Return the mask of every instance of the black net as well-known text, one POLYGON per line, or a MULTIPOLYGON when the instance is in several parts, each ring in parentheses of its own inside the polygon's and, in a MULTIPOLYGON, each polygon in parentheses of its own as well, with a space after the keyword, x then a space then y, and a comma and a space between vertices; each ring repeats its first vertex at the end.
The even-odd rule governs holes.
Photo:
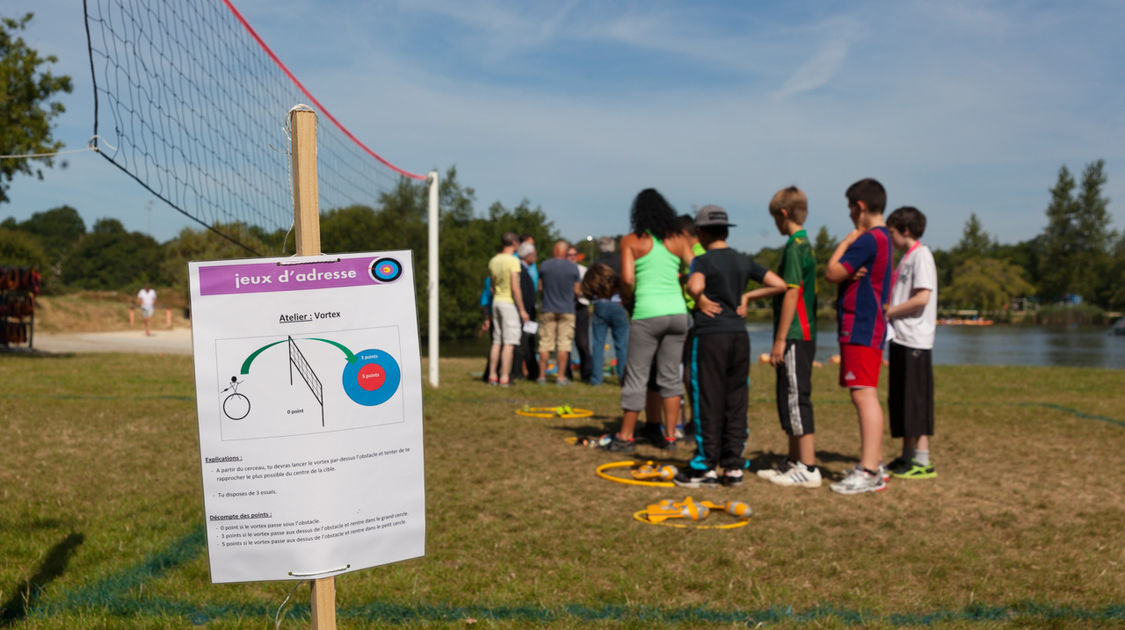
POLYGON ((240 223, 270 230, 288 229, 294 220, 287 123, 289 109, 299 103, 309 103, 318 114, 318 187, 320 211, 360 204, 377 207, 379 193, 391 191, 401 177, 424 178, 394 167, 357 140, 300 85, 226 0, 84 0, 91 65, 95 89, 95 141, 101 154, 173 208, 220 234, 224 224, 240 223))

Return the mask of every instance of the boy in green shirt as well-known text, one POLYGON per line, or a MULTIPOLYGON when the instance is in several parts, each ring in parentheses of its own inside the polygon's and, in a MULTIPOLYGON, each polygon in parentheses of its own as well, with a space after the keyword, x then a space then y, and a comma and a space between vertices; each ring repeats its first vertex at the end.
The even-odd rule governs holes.
POLYGON ((788 238, 780 260, 778 273, 787 285, 785 293, 774 298, 774 342, 770 355, 770 364, 776 368, 776 393, 778 414, 781 426, 788 436, 788 457, 778 468, 758 471, 757 475, 781 486, 815 488, 822 484, 822 475, 815 463, 813 407, 811 401, 811 373, 816 347, 816 259, 803 226, 808 214, 807 196, 794 185, 776 192, 769 205, 769 211, 780 233, 788 238))

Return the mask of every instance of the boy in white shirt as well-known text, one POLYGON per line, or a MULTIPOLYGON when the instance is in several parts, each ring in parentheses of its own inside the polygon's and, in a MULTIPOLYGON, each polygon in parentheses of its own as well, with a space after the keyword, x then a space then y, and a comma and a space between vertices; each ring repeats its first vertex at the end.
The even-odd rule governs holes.
POLYGON ((934 392, 932 362, 932 351, 936 328, 937 282, 936 268, 931 250, 919 241, 926 227, 926 216, 914 207, 900 207, 887 217, 886 222, 895 249, 904 252, 893 274, 890 304, 884 307, 886 317, 893 330, 893 337, 889 344, 889 383, 888 404, 892 437, 903 439, 902 454, 888 465, 889 474, 902 479, 929 479, 937 476, 930 454, 930 440, 934 432, 934 392))

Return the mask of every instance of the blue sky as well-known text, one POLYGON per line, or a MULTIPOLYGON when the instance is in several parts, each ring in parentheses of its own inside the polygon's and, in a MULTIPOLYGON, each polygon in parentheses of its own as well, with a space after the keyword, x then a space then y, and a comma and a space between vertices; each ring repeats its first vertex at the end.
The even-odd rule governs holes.
MULTIPOLYGON (((542 208, 565 237, 624 233, 632 198, 642 187, 657 187, 681 213, 708 202, 725 206, 734 217, 731 245, 749 251, 781 244, 765 210, 775 190, 794 183, 810 194, 809 233, 824 225, 838 238, 850 230, 843 194, 849 183, 866 176, 878 177, 889 190, 889 208, 914 204, 930 217, 925 241, 938 249, 955 245, 971 212, 979 216, 986 231, 1007 244, 1033 237, 1044 228, 1048 193, 1062 164, 1079 174, 1086 163, 1106 158, 1114 229, 1125 230, 1125 2, 708 2, 576 1, 563 3, 437 0, 422 3, 338 0, 234 0, 239 10, 310 91, 361 140, 398 166, 419 173, 456 166, 461 183, 475 188, 478 213, 497 200, 510 208, 524 198, 542 208)), ((77 207, 89 226, 106 215, 165 241, 190 222, 158 200, 146 211, 151 195, 99 156, 82 153, 66 157, 69 168, 48 170, 42 183, 26 177, 15 180, 0 215, 23 218, 64 203, 77 207)), ((81 5, 75 0, 3 0, 4 16, 37 14, 25 38, 42 52, 60 56, 54 71, 71 75, 76 83, 55 134, 71 148, 83 148, 92 132, 92 93, 81 5)))

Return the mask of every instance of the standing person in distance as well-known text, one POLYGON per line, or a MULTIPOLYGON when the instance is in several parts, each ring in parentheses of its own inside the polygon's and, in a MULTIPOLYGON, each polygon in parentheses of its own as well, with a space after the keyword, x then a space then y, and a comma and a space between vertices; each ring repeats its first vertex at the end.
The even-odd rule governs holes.
POLYGON ((680 229, 675 211, 656 189, 649 188, 640 192, 634 200, 631 211, 631 232, 621 240, 622 279, 627 289, 631 288, 634 296, 633 316, 629 333, 628 361, 621 397, 623 420, 620 430, 612 435, 605 449, 616 452, 632 452, 635 448, 634 432, 640 411, 645 408, 646 387, 655 357, 658 385, 663 402, 665 427, 664 438, 670 446, 675 447, 675 428, 680 418, 683 387, 679 369, 683 345, 688 326, 688 316, 678 272, 681 262, 690 264, 693 256, 689 242, 680 229))
POLYGON ((514 254, 518 244, 517 235, 513 232, 504 232, 501 238, 501 249, 489 262, 489 272, 492 291, 492 339, 489 362, 489 385, 509 386, 514 350, 521 340, 522 324, 530 318, 524 307, 520 284, 521 264, 514 254))
POLYGON ((926 226, 926 216, 916 208, 907 206, 897 209, 888 216, 886 222, 894 247, 903 254, 893 275, 891 298, 884 311, 893 331, 889 347, 889 382, 888 405, 892 438, 902 438, 902 454, 888 465, 889 472, 897 479, 928 479, 938 476, 930 457, 930 440, 934 433, 934 388, 932 364, 932 350, 936 333, 937 273, 932 252, 920 241, 926 226))
POLYGON ((151 336, 151 320, 154 313, 156 294, 155 290, 151 288, 147 281, 137 295, 136 299, 141 309, 141 314, 144 321, 146 336, 151 336))
POLYGON ((628 314, 624 306, 620 274, 620 257, 616 255, 614 239, 605 235, 598 239, 599 256, 591 270, 600 263, 607 269, 597 271, 592 283, 583 282, 583 291, 587 298, 592 300, 592 370, 589 384, 600 385, 604 378, 605 343, 607 331, 612 332, 616 362, 615 371, 619 385, 622 381, 627 356, 628 334, 628 314))
POLYGON ((786 289, 783 280, 748 257, 729 248, 726 241, 731 224, 724 209, 715 205, 705 205, 698 212, 694 223, 699 240, 706 251, 692 261, 686 288, 691 297, 700 307, 693 312, 694 322, 687 352, 691 377, 689 386, 696 450, 687 467, 677 472, 672 481, 677 485, 688 487, 714 486, 720 482, 716 467, 723 467, 722 483, 735 486, 743 481, 743 471, 750 464, 743 456, 747 438, 747 418, 750 362, 750 342, 744 318, 746 305, 749 301, 782 293, 786 289), (745 292, 750 279, 766 286, 745 292), (713 304, 717 309, 706 308, 713 304))
POLYGON ((774 342, 770 354, 770 363, 776 370, 776 404, 781 427, 788 437, 788 457, 778 468, 758 471, 758 475, 780 486, 814 488, 822 485, 822 475, 815 462, 815 431, 813 407, 811 400, 811 377, 816 348, 816 322, 817 302, 816 281, 817 265, 814 253, 803 225, 808 215, 808 196, 794 185, 777 192, 770 201, 769 211, 780 233, 788 238, 778 265, 779 272, 787 287, 785 293, 773 298, 774 342))
POLYGON ((839 386, 848 388, 858 416, 861 445, 861 457, 858 465, 847 473, 844 479, 829 487, 841 495, 883 491, 886 487, 881 457, 883 430, 883 414, 877 390, 887 326, 882 300, 890 291, 891 269, 891 241, 883 217, 886 200, 885 188, 877 181, 868 177, 855 183, 846 190, 850 218, 856 227, 838 245, 828 262, 825 273, 828 281, 839 285, 836 306, 840 355, 839 386))
MULTIPOLYGON (((538 315, 536 282, 533 278, 531 271, 532 266, 536 263, 537 255, 533 239, 526 239, 519 245, 516 252, 521 264, 520 283, 520 290, 523 300, 524 308, 528 314, 528 322, 536 321, 538 315)), ((538 357, 535 344, 536 334, 521 326, 521 342, 516 353, 520 358, 520 374, 529 381, 537 381, 539 374, 538 357)), ((513 369, 513 375, 517 370, 513 369)))
MULTIPOLYGON (((580 291, 575 297, 575 325, 574 340, 572 346, 572 354, 576 353, 580 370, 580 378, 585 382, 590 382, 592 369, 590 351, 590 302, 580 291)), ((577 249, 572 243, 567 250, 567 260, 575 263, 579 271, 580 282, 586 275, 588 267, 578 262, 579 254, 577 249)), ((567 378, 573 380, 571 372, 571 363, 568 359, 567 366, 567 378)))
POLYGON ((579 269, 575 263, 567 259, 568 242, 561 240, 554 244, 551 257, 539 267, 540 287, 543 296, 539 320, 539 374, 538 383, 545 383, 548 359, 552 351, 556 352, 557 368, 557 385, 564 386, 569 384, 566 374, 575 328, 575 298, 580 292, 579 269))

